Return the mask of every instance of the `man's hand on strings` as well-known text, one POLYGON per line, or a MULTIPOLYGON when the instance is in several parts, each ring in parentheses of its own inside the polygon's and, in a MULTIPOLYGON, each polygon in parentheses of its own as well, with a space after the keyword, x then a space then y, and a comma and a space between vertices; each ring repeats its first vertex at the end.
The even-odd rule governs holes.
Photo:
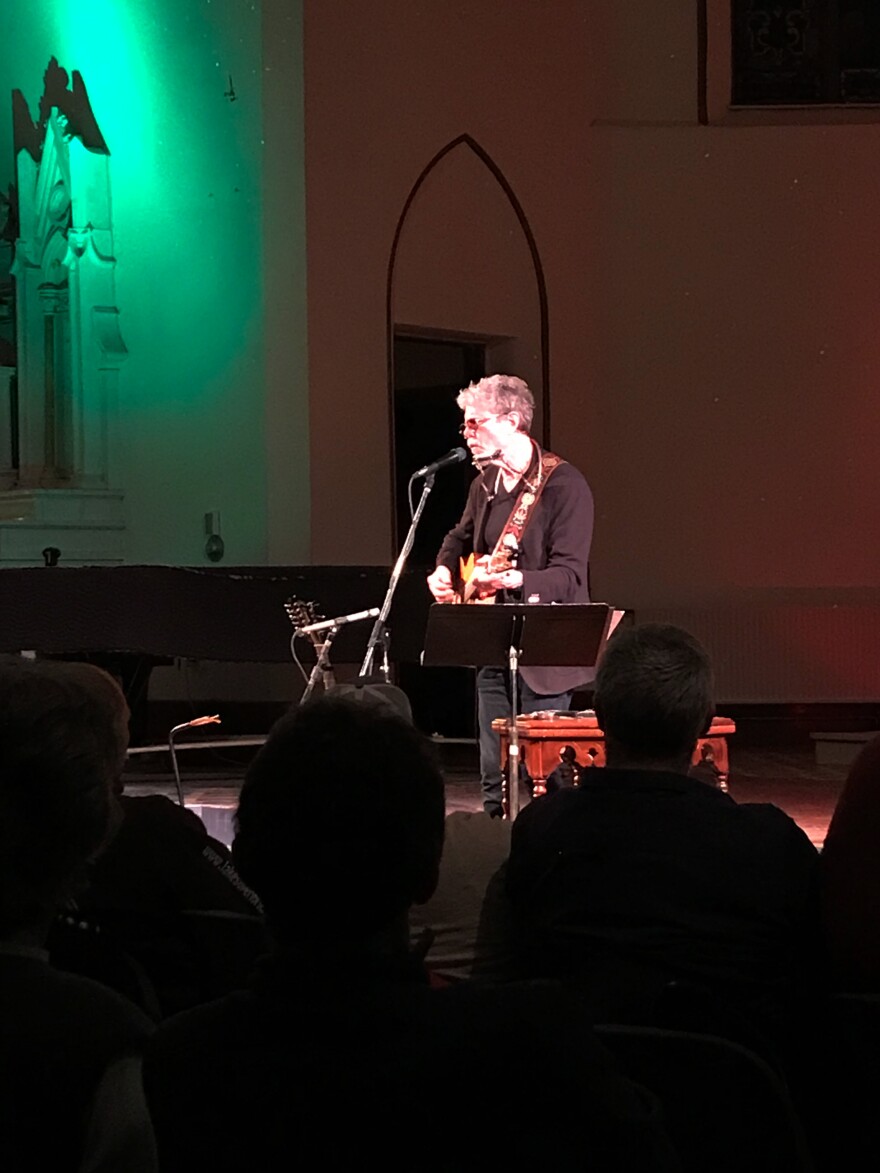
POLYGON ((522 586, 523 578, 522 572, 515 569, 495 570, 490 568, 491 559, 489 555, 485 555, 477 560, 469 583, 473 585, 474 593, 480 598, 485 598, 494 594, 501 590, 513 590, 518 589, 522 586))

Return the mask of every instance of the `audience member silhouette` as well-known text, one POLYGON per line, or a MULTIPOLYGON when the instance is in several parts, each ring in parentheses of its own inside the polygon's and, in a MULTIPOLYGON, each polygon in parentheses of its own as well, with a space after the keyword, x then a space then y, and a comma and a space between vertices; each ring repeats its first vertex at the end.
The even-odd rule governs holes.
POLYGON ((819 1169, 835 1173, 864 1170, 873 1164, 880 1144, 880 1123, 876 1114, 875 1091, 880 1073, 880 807, 880 735, 864 746, 849 769, 828 828, 820 859, 821 914, 832 996, 810 1021, 809 1050, 803 1067, 802 1114, 809 1127, 819 1169))
POLYGON ((817 853, 797 824, 773 805, 737 804, 731 797, 687 775, 692 750, 713 716, 712 677, 708 654, 692 636, 676 627, 648 624, 618 631, 611 639, 598 669, 594 704, 606 741, 607 768, 587 770, 578 789, 564 790, 529 804, 514 823, 506 886, 522 933, 524 958, 531 972, 577 979, 599 1016, 609 1021, 651 1020, 653 1009, 672 990, 692 990, 694 1001, 731 1009, 735 1022, 741 1012, 764 1030, 783 1033, 805 984, 812 985, 818 965, 817 853))
MULTIPOLYGON (((52 961, 61 967, 98 978, 132 999, 156 1019, 227 992, 246 978, 256 959, 267 947, 259 902, 238 877, 226 845, 211 837, 200 817, 160 794, 125 795, 121 763, 115 771, 116 818, 112 837, 88 866, 88 882, 76 896, 74 915, 54 925, 49 940, 52 961)), ((128 741, 128 708, 113 680, 100 672, 94 678, 110 685, 116 701, 120 763, 124 762, 128 741)))
POLYGON ((863 748, 852 765, 836 806, 825 838, 821 861, 822 914, 833 983, 841 991, 880 994, 880 830, 880 739, 879 735, 863 748))
POLYGON ((407 909, 430 896, 437 881, 444 826, 444 785, 429 744, 408 722, 382 707, 329 697, 313 701, 279 721, 251 766, 241 794, 233 853, 241 874, 262 899, 277 948, 250 989, 167 1020, 155 1035, 144 1071, 164 1171, 274 1169, 300 1162, 306 1167, 462 1170, 525 1164, 556 1169, 633 1170, 674 1167, 651 1097, 619 1076, 584 1018, 581 1001, 542 986, 483 988, 473 982, 434 990, 408 945, 407 909), (555 1087, 544 1108, 521 1100, 529 1080, 538 1090, 549 1072, 555 1087))
POLYGON ((152 1025, 133 1005, 98 983, 53 969, 45 946, 55 912, 85 884, 86 866, 109 836, 117 813, 112 788, 123 763, 127 741, 125 701, 113 679, 92 666, 8 658, 0 662, 0 1168, 13 1170, 122 1169, 135 1171, 155 1169, 155 1150, 141 1085, 139 1053, 152 1025))
MULTIPOLYGON (((77 914, 118 946, 141 968, 147 989, 135 991, 122 972, 123 986, 107 971, 103 978, 139 1002, 156 1020, 229 991, 245 980, 260 954, 268 947, 258 899, 239 878, 226 846, 210 836, 200 817, 162 795, 118 795, 121 818, 112 841, 89 868, 89 884, 77 901, 77 914)), ((66 958, 68 967, 81 970, 76 954, 62 954, 58 946, 71 946, 70 933, 64 936, 56 929, 51 939, 53 957, 66 958)))

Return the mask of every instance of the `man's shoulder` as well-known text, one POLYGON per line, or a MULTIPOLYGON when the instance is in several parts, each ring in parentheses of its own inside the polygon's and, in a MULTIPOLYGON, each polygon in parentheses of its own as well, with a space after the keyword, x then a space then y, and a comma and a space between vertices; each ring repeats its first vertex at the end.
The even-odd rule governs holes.
POLYGON ((574 494, 585 497, 592 497, 591 490, 584 474, 571 462, 560 456, 560 463, 550 472, 544 492, 552 495, 561 493, 574 494))
POLYGON ((735 809, 746 823, 773 836, 784 836, 810 844, 809 838, 806 833, 790 815, 773 803, 734 803, 735 809))
POLYGON ((221 1056, 231 1053, 247 1038, 252 1045, 267 1045, 272 1036, 266 1017, 260 1013, 259 1001, 250 990, 235 992, 176 1014, 162 1021, 148 1042, 145 1052, 145 1071, 152 1081, 154 1073, 188 1068, 191 1064, 201 1068, 222 1065, 221 1056))
POLYGON ((207 831, 203 822, 195 812, 178 804, 165 795, 133 795, 122 794, 119 801, 125 816, 122 829, 174 835, 187 841, 199 842, 207 838, 207 831))
POLYGON ((560 454, 545 450, 541 453, 543 457, 553 457, 558 462, 551 470, 548 484, 555 480, 559 482, 570 481, 577 481, 586 483, 586 478, 577 466, 568 459, 560 454))
POLYGON ((566 787, 532 800, 521 809, 511 828, 511 840, 512 846, 522 839, 523 832, 529 834, 533 831, 543 834, 558 820, 565 820, 574 809, 584 805, 585 800, 581 788, 566 787))
POLYGON ((692 817, 727 822, 770 835, 791 835, 805 838, 804 833, 793 819, 777 806, 767 803, 739 803, 730 795, 686 774, 670 772, 632 770, 603 767, 589 770, 579 787, 561 789, 528 804, 521 812, 515 826, 520 830, 540 827, 542 832, 556 822, 566 823, 573 812, 583 810, 585 818, 589 818, 588 811, 595 806, 628 809, 635 803, 640 807, 649 803, 653 806, 670 805, 681 812, 688 811, 692 817))
POLYGON ((687 796, 691 828, 704 826, 733 848, 738 844, 741 849, 753 853, 755 857, 802 858, 810 867, 819 854, 805 832, 792 817, 776 805, 769 803, 740 803, 732 796, 695 779, 690 779, 691 784, 687 796))
POLYGON ((227 1023, 247 1022, 257 1013, 261 1000, 251 988, 247 987, 224 995, 211 1001, 202 1003, 164 1019, 160 1025, 152 1045, 167 1041, 172 1041, 203 1033, 209 1033, 227 1023))
POLYGON ((143 1041, 153 1030, 153 1022, 129 1000, 107 986, 90 978, 60 970, 47 962, 0 954, 0 996, 18 1007, 23 1021, 33 1014, 39 1016, 42 1029, 50 1034, 56 1030, 63 1035, 76 1023, 77 1033, 89 1034, 95 1047, 113 1048, 116 1044, 133 1046, 143 1041))

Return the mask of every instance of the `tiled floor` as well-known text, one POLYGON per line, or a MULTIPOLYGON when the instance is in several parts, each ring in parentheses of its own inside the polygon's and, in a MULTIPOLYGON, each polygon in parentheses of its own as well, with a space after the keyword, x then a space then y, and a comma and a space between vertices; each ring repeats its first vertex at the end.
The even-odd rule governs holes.
MULTIPOLYGON (((730 792, 740 802, 773 802, 795 819, 817 846, 821 846, 835 804, 847 772, 846 765, 817 765, 812 747, 776 749, 747 749, 730 747, 730 792)), ((206 757, 210 751, 203 751, 200 762, 180 761, 186 804, 195 808, 215 837, 227 843, 231 842, 235 806, 246 763, 230 761, 228 756, 206 757)), ((475 746, 446 747, 442 754, 447 781, 447 810, 479 810, 481 806, 475 746)), ((164 754, 133 760, 125 776, 127 794, 164 793, 175 797, 174 779, 164 754)))

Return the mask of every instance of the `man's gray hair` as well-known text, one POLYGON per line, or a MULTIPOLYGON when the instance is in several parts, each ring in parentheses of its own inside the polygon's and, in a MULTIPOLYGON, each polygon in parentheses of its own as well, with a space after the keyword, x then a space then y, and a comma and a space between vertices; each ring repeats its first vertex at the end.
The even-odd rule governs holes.
POLYGON ((472 383, 460 392, 457 398, 457 405, 463 410, 470 408, 478 412, 501 415, 516 411, 521 416, 521 431, 529 432, 534 414, 535 401, 533 394, 523 379, 515 376, 495 374, 472 383))
POLYGON ((714 712, 712 670, 708 653, 690 633, 673 625, 645 624, 618 630, 608 644, 597 672, 594 704, 605 735, 632 758, 648 760, 681 758, 690 754, 698 737, 704 732, 714 712))

